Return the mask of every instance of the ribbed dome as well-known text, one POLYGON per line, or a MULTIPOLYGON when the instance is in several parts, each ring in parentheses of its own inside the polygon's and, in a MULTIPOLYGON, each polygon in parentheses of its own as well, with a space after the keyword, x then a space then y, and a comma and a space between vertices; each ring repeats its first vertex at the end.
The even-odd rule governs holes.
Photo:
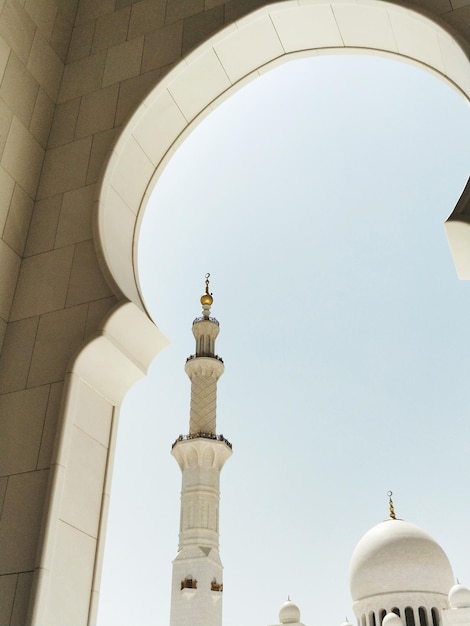
POLYGON ((431 536, 415 525, 401 520, 390 519, 375 526, 364 535, 355 548, 350 562, 350 585, 353 601, 358 601, 377 594, 412 591, 439 593, 447 595, 454 582, 453 574, 448 558, 442 549, 431 536))
POLYGON ((470 590, 462 585, 457 583, 450 589, 448 598, 451 608, 470 608, 470 590))
POLYGON ((281 606, 279 613, 279 620, 281 624, 285 624, 300 623, 300 610, 290 599, 281 606))

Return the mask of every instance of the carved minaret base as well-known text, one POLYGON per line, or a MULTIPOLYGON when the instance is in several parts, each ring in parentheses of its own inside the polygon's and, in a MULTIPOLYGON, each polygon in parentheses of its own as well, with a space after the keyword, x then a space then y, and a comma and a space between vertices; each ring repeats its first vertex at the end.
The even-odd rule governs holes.
POLYGON ((206 292, 201 298, 204 316, 193 321, 193 333, 196 340, 196 354, 188 358, 185 369, 191 381, 190 435, 179 437, 173 445, 172 452, 182 472, 181 510, 178 554, 173 562, 172 592, 170 626, 222 626, 222 565, 219 554, 219 482, 221 469, 232 452, 230 443, 221 435, 216 435, 216 391, 217 381, 224 371, 223 361, 215 353, 215 340, 219 331, 218 321, 209 316, 213 297, 208 293, 208 275, 206 281, 206 292))

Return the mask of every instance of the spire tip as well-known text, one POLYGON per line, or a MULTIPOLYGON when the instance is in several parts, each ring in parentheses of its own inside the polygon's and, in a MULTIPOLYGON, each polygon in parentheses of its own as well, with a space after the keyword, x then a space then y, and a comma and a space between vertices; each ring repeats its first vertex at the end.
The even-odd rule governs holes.
POLYGON ((387 494, 389 498, 389 508, 390 514, 389 512, 390 519, 391 519, 395 520, 396 518, 394 507, 392 499, 393 492, 392 491, 388 491, 387 494))

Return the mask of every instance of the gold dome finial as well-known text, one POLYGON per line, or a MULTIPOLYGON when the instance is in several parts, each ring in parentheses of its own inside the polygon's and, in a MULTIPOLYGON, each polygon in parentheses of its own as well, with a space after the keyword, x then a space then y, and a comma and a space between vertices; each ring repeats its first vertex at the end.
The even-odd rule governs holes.
POLYGON ((396 519, 395 510, 394 512, 394 507, 392 499, 393 492, 389 490, 387 494, 389 498, 389 504, 390 518, 394 520, 396 519))
POLYGON ((212 294, 209 293, 209 281, 210 273, 207 273, 205 277, 205 284, 206 286, 205 293, 201 296, 200 301, 202 306, 206 305, 210 307, 213 303, 213 299, 212 294))

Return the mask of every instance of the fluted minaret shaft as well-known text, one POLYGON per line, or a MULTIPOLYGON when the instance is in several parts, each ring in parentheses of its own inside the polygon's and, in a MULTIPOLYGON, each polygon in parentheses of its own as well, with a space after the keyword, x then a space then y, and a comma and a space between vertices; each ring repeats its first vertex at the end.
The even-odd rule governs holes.
POLYGON ((216 407, 217 381, 224 371, 224 366, 222 360, 214 354, 215 348, 215 340, 219 331, 218 321, 202 318, 193 322, 193 334, 196 340, 196 354, 189 358, 186 363, 185 370, 191 381, 190 434, 201 433, 216 434, 216 407))
POLYGON ((173 447, 172 452, 182 472, 181 509, 178 553, 173 563, 172 600, 170 626, 222 626, 222 565, 219 554, 219 483, 221 469, 231 454, 231 444, 224 438, 216 433, 216 401, 217 381, 224 371, 223 361, 215 353, 215 341, 219 332, 219 323, 209 315, 213 297, 208 292, 208 275, 206 281, 206 292, 201 298, 203 316, 194 321, 192 330, 196 341, 196 353, 187 359, 185 370, 191 381, 191 398, 189 435, 179 437, 173 447))

